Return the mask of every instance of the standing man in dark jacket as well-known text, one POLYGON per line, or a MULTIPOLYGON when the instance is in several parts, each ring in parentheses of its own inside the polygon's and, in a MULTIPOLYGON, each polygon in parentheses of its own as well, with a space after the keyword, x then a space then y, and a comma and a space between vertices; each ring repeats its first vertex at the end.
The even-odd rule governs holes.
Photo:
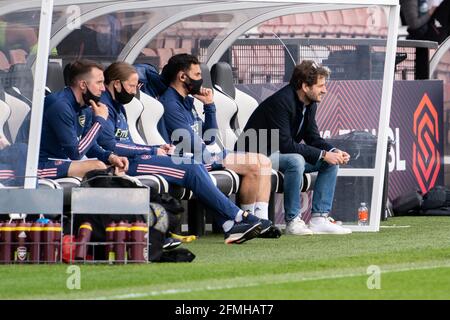
POLYGON ((244 130, 245 134, 241 135, 237 143, 237 150, 248 150, 257 146, 258 150, 251 150, 269 155, 274 167, 284 173, 284 199, 286 227, 286 233, 298 235, 325 234, 351 234, 351 230, 332 223, 328 217, 331 210, 338 169, 338 165, 347 163, 349 159, 348 154, 333 147, 320 137, 315 118, 318 103, 326 93, 326 81, 330 73, 329 69, 321 66, 312 61, 305 60, 295 68, 289 84, 262 102, 251 116, 244 130), (318 175, 315 185, 312 206, 312 218, 308 227, 300 217, 300 193, 304 172, 314 172, 318 170, 318 175), (256 135, 258 142, 249 146, 246 139, 256 135))

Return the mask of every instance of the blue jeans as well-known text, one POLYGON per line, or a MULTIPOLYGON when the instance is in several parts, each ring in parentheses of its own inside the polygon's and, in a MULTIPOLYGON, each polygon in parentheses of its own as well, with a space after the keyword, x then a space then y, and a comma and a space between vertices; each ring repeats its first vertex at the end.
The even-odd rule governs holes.
POLYGON ((301 209, 300 198, 300 191, 302 187, 303 179, 303 173, 319 172, 315 183, 312 204, 312 215, 323 214, 327 214, 331 211, 335 188, 338 168, 338 165, 329 165, 327 162, 320 160, 314 165, 307 163, 302 155, 298 154, 287 154, 275 153, 270 156, 273 168, 277 169, 284 174, 284 199, 285 219, 287 223, 299 215, 301 209))

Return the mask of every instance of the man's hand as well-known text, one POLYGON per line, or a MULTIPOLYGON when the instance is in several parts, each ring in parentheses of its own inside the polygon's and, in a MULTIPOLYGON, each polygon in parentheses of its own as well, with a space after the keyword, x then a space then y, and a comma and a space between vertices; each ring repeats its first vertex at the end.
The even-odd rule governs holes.
POLYGON ((0 135, 0 150, 1 150, 11 145, 7 139, 2 135, 0 135))
POLYGON ((347 164, 349 161, 351 157, 350 156, 347 152, 343 151, 342 152, 344 159, 344 163, 342 164, 347 164))
POLYGON ((346 152, 339 149, 332 150, 334 151, 332 152, 337 153, 341 154, 343 158, 343 162, 339 164, 346 164, 348 163, 350 159, 350 155, 346 152))
POLYGON ((162 144, 157 150, 157 155, 159 156, 163 156, 172 155, 174 152, 176 147, 174 145, 168 144, 162 144))
POLYGON ((100 102, 98 104, 96 103, 92 100, 89 101, 89 102, 93 111, 95 115, 95 116, 99 116, 106 120, 107 120, 108 116, 108 107, 104 104, 100 102))
POLYGON ((172 155, 174 152, 176 148, 174 145, 170 144, 164 144, 159 147, 164 150, 165 150, 168 155, 172 155))
POLYGON ((214 103, 214 100, 213 93, 212 89, 202 87, 199 94, 194 95, 195 98, 199 100, 205 105, 214 103))
POLYGON ((114 154, 111 154, 108 159, 109 163, 115 167, 115 174, 117 175, 121 175, 125 174, 126 171, 128 171, 129 163, 128 159, 125 157, 120 157, 114 154))
POLYGON ((160 147, 160 148, 157 149, 157 156, 167 156, 168 152, 167 154, 167 150, 160 147))
POLYGON ((335 165, 344 164, 344 157, 342 153, 343 152, 335 152, 337 150, 334 150, 334 152, 327 152, 325 154, 324 161, 332 165, 335 165))
POLYGON ((350 159, 350 155, 348 153, 338 149, 335 149, 331 152, 326 152, 325 158, 324 159, 327 163, 335 165, 338 165, 347 164, 350 159))

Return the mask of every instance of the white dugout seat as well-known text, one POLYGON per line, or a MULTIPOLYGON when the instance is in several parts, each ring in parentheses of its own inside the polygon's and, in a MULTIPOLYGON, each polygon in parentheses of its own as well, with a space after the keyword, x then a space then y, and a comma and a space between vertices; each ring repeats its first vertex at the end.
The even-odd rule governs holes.
POLYGON ((7 122, 12 142, 16 142, 16 137, 23 122, 30 111, 30 105, 20 98, 20 91, 15 88, 10 88, 5 94, 5 101, 11 108, 11 114, 7 122))
POLYGON ((6 137, 5 136, 5 132, 4 128, 11 114, 11 109, 7 103, 2 100, 1 99, 1 91, 0 93, 0 136, 6 137))
MULTIPOLYGON (((134 98, 131 102, 125 105, 124 105, 126 112, 130 135, 135 143, 140 144, 146 145, 147 141, 142 137, 138 130, 138 122, 139 122, 144 109, 144 106, 138 98, 134 98)), ((139 181, 150 188, 152 192, 161 193, 169 193, 169 184, 162 176, 158 175, 142 175, 136 177, 139 181)))
POLYGON ((234 128, 239 135, 242 131, 251 115, 258 106, 258 101, 251 96, 235 88, 231 66, 225 62, 217 62, 211 69, 211 75, 213 86, 235 101, 237 107, 236 112, 237 122, 238 126, 234 128))

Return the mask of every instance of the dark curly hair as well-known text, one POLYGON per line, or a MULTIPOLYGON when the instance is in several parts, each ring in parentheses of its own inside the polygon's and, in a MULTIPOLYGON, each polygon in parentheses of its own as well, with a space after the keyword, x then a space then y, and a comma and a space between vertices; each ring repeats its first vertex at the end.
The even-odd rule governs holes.
POLYGON ((178 54, 171 57, 168 62, 163 68, 161 73, 161 77, 164 83, 168 86, 176 79, 178 72, 183 71, 188 71, 192 65, 199 65, 200 63, 198 59, 194 56, 189 54, 184 53, 182 54, 178 54))
POLYGON ((305 60, 294 68, 292 76, 290 80, 290 84, 294 86, 296 89, 300 89, 303 83, 307 83, 307 86, 311 86, 317 83, 318 78, 321 77, 329 78, 331 72, 328 68, 316 63, 315 61, 309 60, 305 60))

